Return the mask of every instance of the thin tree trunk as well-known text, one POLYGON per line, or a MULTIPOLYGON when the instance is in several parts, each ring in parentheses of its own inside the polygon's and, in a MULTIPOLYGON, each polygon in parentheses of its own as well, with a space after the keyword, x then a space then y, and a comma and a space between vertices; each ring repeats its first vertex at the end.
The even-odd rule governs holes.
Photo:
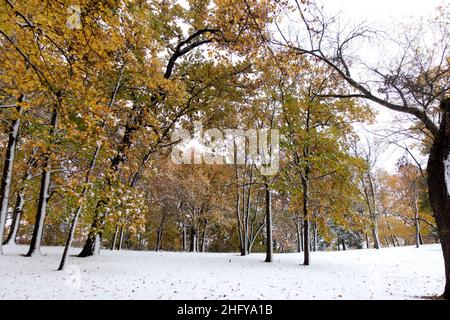
POLYGON ((378 222, 375 203, 375 190, 372 179, 371 173, 369 171, 369 184, 371 192, 372 201, 373 205, 371 210, 372 226, 372 232, 374 240, 374 246, 375 250, 380 248, 380 243, 378 229, 378 222))
POLYGON ((295 225, 296 225, 297 243, 297 251, 300 253, 302 250, 302 246, 301 241, 302 243, 301 234, 301 228, 300 217, 297 217, 295 225))
MULTIPOLYGON (((236 211, 237 223, 240 248, 240 250, 241 256, 245 256, 246 254, 244 242, 245 241, 244 236, 242 231, 242 227, 243 223, 241 219, 240 208, 240 200, 241 196, 239 190, 239 177, 237 165, 236 163, 235 168, 236 189, 236 211)), ((236 157, 236 150, 235 152, 235 159, 236 157)))
POLYGON ((204 224, 202 239, 202 243, 201 252, 205 252, 206 250, 207 231, 207 227, 208 221, 209 220, 205 219, 204 224))
MULTIPOLYGON (((13 174, 13 166, 14 164, 16 147, 19 134, 21 120, 20 118, 22 114, 22 107, 18 106, 16 109, 19 114, 18 118, 13 120, 11 124, 8 137, 8 141, 4 163, 3 168, 3 172, 1 184, 0 189, 0 255, 3 254, 2 248, 3 242, 4 231, 8 209, 9 199, 10 193, 13 174)), ((19 99, 19 104, 23 99, 23 95, 19 99)))
POLYGON ((251 165, 250 175, 247 196, 247 202, 245 211, 244 224, 244 249, 247 256, 249 253, 250 240, 249 237, 249 220, 251 204, 251 191, 253 180, 253 165, 251 165))
POLYGON ((197 250, 197 234, 198 232, 194 226, 192 228, 191 226, 190 243, 190 252, 196 252, 197 250))
POLYGON ((415 236, 416 248, 419 248, 420 246, 420 230, 419 213, 418 202, 417 204, 418 198, 418 189, 416 185, 415 190, 414 210, 414 218, 415 232, 415 236))
POLYGON ((445 278, 446 282, 443 296, 446 300, 450 298, 450 98, 441 102, 441 109, 443 113, 438 135, 435 139, 431 149, 427 167, 427 178, 430 203, 435 217, 444 258, 445 272, 445 278))
POLYGON ((266 257, 265 262, 272 262, 273 260, 273 249, 272 228, 272 220, 271 199, 271 191, 269 186, 266 182, 265 186, 266 194, 266 257))
POLYGON ((115 230, 112 243, 111 248, 111 250, 115 250, 116 246, 117 238, 118 237, 119 225, 120 224, 116 223, 115 230))
POLYGON ((394 235, 389 236, 391 237, 391 241, 392 241, 394 247, 398 246, 397 245, 397 243, 396 243, 394 235))
POLYGON ((186 227, 183 223, 182 236, 182 238, 183 252, 187 250, 187 234, 186 227))
POLYGON ((157 234, 156 245, 155 250, 157 251, 161 250, 164 226, 166 219, 166 212, 162 212, 162 215, 160 223, 157 229, 157 234))
POLYGON ((300 238, 301 251, 304 251, 304 223, 303 218, 302 220, 299 216, 300 228, 300 236, 301 240, 300 238))
POLYGON ((416 248, 419 248, 420 246, 420 228, 419 221, 416 217, 415 222, 415 236, 416 248))
POLYGON ((309 265, 310 261, 310 248, 309 225, 308 206, 309 196, 308 179, 305 177, 309 175, 309 170, 307 166, 305 176, 302 177, 303 193, 303 215, 304 219, 303 223, 304 247, 304 260, 303 264, 305 265, 309 265))
POLYGON ((317 226, 315 221, 312 226, 313 226, 313 236, 312 251, 315 252, 317 251, 317 226))
POLYGON ((386 247, 390 247, 390 244, 389 239, 387 235, 386 236, 385 234, 384 239, 386 243, 386 247))
POLYGON ((95 150, 87 173, 85 179, 85 185, 82 190, 80 197, 80 202, 77 207, 74 214, 71 224, 67 240, 65 246, 63 254, 58 270, 60 271, 64 269, 66 259, 67 259, 68 252, 72 243, 74 236, 78 220, 81 214, 83 202, 86 197, 89 188, 88 184, 90 183, 90 178, 96 162, 101 147, 98 143, 95 150))
POLYGON ((118 250, 121 250, 123 245, 124 233, 124 228, 123 223, 120 228, 120 232, 119 243, 118 250))
POLYGON ((11 245, 16 244, 16 239, 21 219, 23 213, 23 209, 25 201, 25 193, 24 191, 25 187, 23 186, 18 192, 16 199, 11 226, 7 237, 3 244, 4 245, 11 245))
MULTIPOLYGON (((51 150, 48 150, 44 157, 42 174, 40 188, 39 198, 37 212, 35 220, 35 224, 31 241, 29 250, 26 256, 30 257, 36 254, 40 254, 40 248, 43 231, 44 227, 44 223, 47 211, 47 207, 49 195, 49 190, 51 178, 50 158, 50 154, 51 150)), ((56 133, 58 122, 58 107, 56 104, 53 108, 51 120, 51 128, 49 134, 50 138, 54 137, 56 133)))
POLYGON ((35 156, 39 148, 33 148, 32 152, 26 164, 27 166, 24 174, 22 178, 20 184, 19 182, 20 187, 17 193, 16 200, 14 208, 13 217, 10 229, 7 237, 3 244, 10 245, 16 244, 16 240, 17 234, 20 224, 23 212, 23 208, 25 203, 25 196, 26 184, 27 180, 31 179, 32 175, 32 170, 37 164, 35 156))

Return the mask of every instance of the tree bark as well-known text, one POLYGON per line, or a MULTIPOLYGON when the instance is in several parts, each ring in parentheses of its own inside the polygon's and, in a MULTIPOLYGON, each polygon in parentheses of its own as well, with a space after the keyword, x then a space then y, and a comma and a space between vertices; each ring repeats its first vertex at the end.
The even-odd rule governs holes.
MULTIPOLYGON (((235 164, 235 169, 236 189, 236 212, 237 224, 240 249, 241 256, 245 256, 246 252, 244 244, 245 239, 242 231, 242 227, 243 223, 241 219, 240 208, 240 200, 241 196, 239 190, 239 177, 237 164, 235 164)), ((236 147, 235 149, 235 160, 236 158, 236 147)))
POLYGON ((86 197, 89 188, 90 178, 96 162, 101 146, 102 145, 98 144, 95 149, 94 154, 91 160, 89 168, 86 174, 85 180, 85 184, 83 187, 79 200, 80 202, 75 210, 66 242, 63 254, 58 270, 60 271, 64 269, 66 259, 67 259, 68 252, 72 243, 74 236, 78 220, 81 214, 83 202, 86 197))
POLYGON ((303 195, 303 225, 304 247, 304 260, 303 264, 305 265, 309 265, 310 261, 310 248, 309 225, 308 207, 309 197, 309 187, 307 178, 309 175, 309 168, 307 167, 305 171, 305 175, 303 177, 302 175, 303 195))
POLYGON ((197 250, 197 233, 198 233, 197 229, 193 226, 192 228, 191 226, 190 243, 190 247, 189 251, 192 252, 196 252, 197 250))
POLYGON ((374 246, 375 250, 380 248, 380 243, 378 229, 378 224, 377 211, 375 203, 375 189, 374 187, 371 173, 370 172, 368 173, 369 179, 369 184, 371 193, 372 203, 373 205, 370 214, 371 214, 372 222, 372 232, 374 240, 374 246))
POLYGON ((27 166, 20 183, 19 184, 20 186, 16 198, 11 226, 7 237, 3 244, 8 245, 16 244, 16 240, 17 234, 20 224, 23 212, 23 208, 25 203, 25 196, 26 184, 27 180, 31 179, 32 175, 32 170, 37 164, 35 156, 39 148, 34 148, 27 162, 27 166))
POLYGON ((112 243, 111 248, 111 250, 115 250, 116 246, 117 238, 119 229, 119 225, 120 224, 116 223, 115 230, 112 243))
POLYGON ((443 113, 438 135, 436 136, 430 152, 427 168, 427 179, 430 203, 435 217, 444 258, 445 272, 445 278, 446 282, 443 296, 446 300, 450 298, 450 100, 448 99, 441 102, 441 108, 443 113))
POLYGON ((16 244, 16 239, 21 219, 23 213, 23 209, 25 201, 25 197, 24 190, 21 188, 18 193, 16 199, 16 203, 14 209, 12 221, 10 229, 7 237, 3 243, 3 245, 11 245, 16 244))
POLYGON ((300 253, 302 250, 302 245, 301 228, 300 217, 297 217, 295 224, 296 225, 297 243, 297 251, 300 253))
MULTIPOLYGON (((8 137, 8 141, 4 163, 2 179, 0 189, 0 255, 3 254, 2 248, 3 242, 4 231, 8 209, 9 200, 12 180, 13 174, 13 166, 14 164, 16 147, 19 134, 21 120, 20 118, 22 114, 22 107, 18 106, 16 109, 19 114, 18 118, 13 120, 11 124, 8 137)), ((20 103, 23 99, 22 95, 19 99, 20 103)))
MULTIPOLYGON (((38 205, 34 228, 29 250, 26 256, 30 257, 36 254, 40 254, 40 248, 43 231, 44 227, 44 223, 47 211, 47 207, 49 195, 49 190, 51 178, 50 157, 50 150, 44 155, 43 168, 41 179, 40 189, 38 205)), ((51 120, 51 126, 50 130, 49 135, 52 139, 55 136, 57 128, 58 122, 58 107, 56 104, 53 108, 51 120)))
POLYGON ((187 226, 183 225, 182 232, 182 238, 183 252, 187 250, 187 234, 186 227, 187 226))
POLYGON ((414 209, 414 218, 415 232, 415 236, 416 248, 419 248, 420 246, 420 227, 419 216, 418 199, 418 188, 419 187, 415 186, 415 190, 414 209))
MULTIPOLYGON (((249 229, 249 220, 251 205, 251 190, 253 182, 253 165, 251 165, 249 182, 248 191, 247 189, 246 207, 244 210, 245 214, 244 219, 244 250, 246 255, 248 255, 250 250, 249 249, 250 244, 249 229)), ((243 200, 244 202, 244 197, 243 200)))
POLYGON ((118 249, 119 250, 121 250, 123 245, 124 235, 124 225, 122 224, 120 228, 119 244, 118 249))
POLYGON ((101 211, 101 207, 106 203, 102 200, 97 202, 97 203, 93 221, 87 238, 84 246, 82 250, 78 255, 78 257, 86 257, 95 255, 100 250, 99 246, 100 246, 99 240, 100 238, 100 234, 98 230, 101 230, 103 220, 101 211), (98 249, 97 247, 98 244, 98 249))
POLYGON ((157 230, 157 235, 156 242, 155 251, 159 251, 161 248, 162 243, 162 239, 163 227, 161 226, 159 226, 157 230))
POLYGON ((266 257, 265 262, 272 262, 273 260, 273 249, 272 228, 272 220, 271 199, 271 191, 269 186, 266 182, 265 186, 266 194, 266 257))
POLYGON ((315 252, 317 251, 317 225, 315 221, 312 225, 313 227, 313 228, 312 251, 315 252))
POLYGON ((206 250, 207 231, 207 227, 208 221, 209 220, 205 219, 204 222, 202 238, 201 252, 205 252, 206 250))

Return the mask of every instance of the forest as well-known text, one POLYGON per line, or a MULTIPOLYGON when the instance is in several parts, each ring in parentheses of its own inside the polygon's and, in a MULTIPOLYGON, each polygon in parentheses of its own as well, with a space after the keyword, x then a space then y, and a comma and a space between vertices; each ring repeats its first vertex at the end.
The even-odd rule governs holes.
POLYGON ((68 0, 0 0, 0 167, 2 174, 0 193, 0 254, 6 257, 9 246, 27 247, 21 263, 26 264, 46 246, 61 247, 54 269, 64 270, 70 262, 81 263, 105 251, 140 251, 212 253, 237 252, 242 256, 263 253, 267 263, 273 263, 279 254, 299 252, 298 264, 314 266, 314 252, 378 249, 439 244, 443 259, 440 294, 447 299, 450 295, 450 5, 437 6, 432 17, 398 26, 398 34, 389 34, 366 22, 343 22, 339 16, 329 16, 322 7, 312 0, 68 0), (277 161, 277 172, 264 172, 267 162, 259 163, 247 155, 253 143, 244 133, 230 142, 236 159, 239 146, 245 154, 241 160, 222 165, 223 151, 207 133, 195 132, 195 122, 205 129, 265 132, 258 137, 258 151, 277 161), (362 134, 362 128, 372 128, 385 113, 393 123, 390 132, 362 134), (373 63, 362 48, 380 48, 388 42, 389 49, 373 63), (397 158, 394 168, 386 168, 382 155, 387 148, 395 147, 397 158), (207 148, 217 158, 195 162, 198 151, 207 148), (174 162, 174 150, 191 160, 192 164, 174 162), (181 130, 196 137, 189 143, 175 135, 181 130), (267 148, 267 141, 277 133, 278 145, 267 148))

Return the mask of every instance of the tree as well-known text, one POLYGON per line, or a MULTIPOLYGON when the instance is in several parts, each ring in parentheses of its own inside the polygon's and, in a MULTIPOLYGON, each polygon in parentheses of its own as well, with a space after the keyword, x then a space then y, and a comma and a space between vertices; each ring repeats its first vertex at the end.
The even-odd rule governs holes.
POLYGON ((281 40, 275 39, 274 43, 292 50, 293 57, 307 55, 322 62, 330 68, 349 86, 349 90, 338 91, 328 94, 329 97, 340 98, 354 97, 368 100, 394 111, 409 115, 419 123, 423 133, 431 142, 427 168, 429 198, 436 220, 444 256, 446 275, 446 283, 443 296, 446 298, 450 297, 450 236, 448 232, 450 224, 450 202, 448 186, 446 182, 447 170, 446 166, 449 150, 449 125, 450 101, 446 95, 450 88, 448 50, 446 38, 448 34, 448 10, 441 6, 438 17, 423 24, 415 24, 420 28, 408 27, 403 36, 395 38, 394 42, 399 50, 400 55, 384 63, 384 67, 368 68, 365 79, 361 79, 352 72, 352 62, 356 60, 349 52, 356 47, 361 46, 361 40, 372 39, 377 35, 376 31, 363 24, 349 30, 334 29, 337 20, 329 20, 319 9, 309 6, 307 10, 298 0, 294 5, 298 20, 304 26, 306 41, 290 39, 285 31, 279 26, 281 40))

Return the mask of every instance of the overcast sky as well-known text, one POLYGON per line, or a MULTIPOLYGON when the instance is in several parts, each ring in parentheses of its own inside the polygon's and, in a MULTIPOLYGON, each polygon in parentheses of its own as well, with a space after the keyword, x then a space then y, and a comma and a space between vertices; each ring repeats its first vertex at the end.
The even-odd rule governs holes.
MULTIPOLYGON (((450 1, 438 0, 337 0, 317 0, 318 3, 322 3, 325 11, 332 15, 338 14, 344 20, 365 21, 371 24, 374 24, 386 31, 393 34, 396 25, 407 22, 420 17, 429 17, 435 15, 437 6, 448 4, 450 1)), ((394 117, 402 116, 385 108, 374 106, 379 113, 377 120, 377 124, 373 126, 365 126, 362 130, 361 134, 369 137, 375 137, 365 130, 378 132, 391 127, 391 122, 394 117)), ((381 155, 377 166, 382 168, 394 173, 396 161, 404 154, 404 151, 395 146, 385 147, 381 155)), ((372 55, 379 56, 382 54, 371 51, 372 55)))
POLYGON ((358 0, 319 0, 324 4, 325 9, 329 8, 330 12, 337 12, 341 10, 343 14, 353 17, 361 17, 369 19, 373 21, 382 23, 394 20, 405 20, 412 16, 425 16, 433 13, 435 8, 438 6, 449 2, 442 0, 358 0))

